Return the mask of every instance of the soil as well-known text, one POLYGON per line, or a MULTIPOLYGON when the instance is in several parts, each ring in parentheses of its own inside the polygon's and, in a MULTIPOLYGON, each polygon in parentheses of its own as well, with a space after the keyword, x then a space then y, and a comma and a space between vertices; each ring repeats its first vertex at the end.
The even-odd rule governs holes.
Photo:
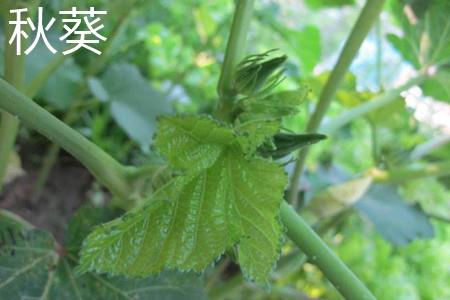
MULTIPOLYGON (((39 198, 33 199, 32 190, 38 174, 39 168, 26 161, 22 162, 26 175, 22 176, 6 186, 3 192, 0 196, 0 208, 10 211, 17 214, 36 227, 48 230, 53 234, 58 241, 62 242, 67 222, 74 213, 87 199, 87 193, 92 185, 93 179, 83 166, 67 154, 61 153, 57 163, 53 168, 51 172, 48 180, 39 198)), ((29 157, 25 154, 21 154, 22 159, 29 157)))

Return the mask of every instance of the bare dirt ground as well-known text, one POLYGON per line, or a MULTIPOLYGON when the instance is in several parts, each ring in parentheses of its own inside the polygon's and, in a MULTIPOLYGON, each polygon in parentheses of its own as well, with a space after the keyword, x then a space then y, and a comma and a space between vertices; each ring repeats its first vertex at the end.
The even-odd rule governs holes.
POLYGON ((10 211, 17 214, 38 228, 46 229, 53 233, 53 234, 58 241, 62 241, 67 222, 73 214, 86 200, 86 195, 92 183, 92 177, 78 162, 68 155, 64 153, 60 154, 58 162, 51 171, 49 178, 41 195, 38 199, 34 199, 32 191, 33 185, 36 180, 39 168, 28 162, 26 153, 21 153, 22 162, 26 175, 22 176, 6 186, 0 196, 0 208, 10 211))

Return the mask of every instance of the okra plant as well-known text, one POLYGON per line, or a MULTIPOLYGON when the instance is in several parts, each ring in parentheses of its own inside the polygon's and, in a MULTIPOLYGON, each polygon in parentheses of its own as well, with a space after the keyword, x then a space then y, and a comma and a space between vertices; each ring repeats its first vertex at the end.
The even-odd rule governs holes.
MULTIPOLYGON (((168 271, 202 273, 225 256, 238 264, 245 279, 270 289, 270 277, 280 257, 283 244, 289 239, 316 264, 335 287, 346 299, 376 299, 373 295, 328 247, 289 203, 295 203, 298 196, 300 178, 310 146, 323 140, 336 129, 351 120, 393 100, 405 89, 430 78, 429 65, 423 68, 419 76, 398 89, 386 94, 357 110, 352 111, 327 127, 321 124, 339 85, 367 35, 378 18, 385 3, 380 0, 368 0, 347 40, 334 69, 329 76, 309 121, 305 133, 288 131, 283 126, 283 119, 298 114, 300 105, 306 101, 311 88, 306 85, 294 90, 281 90, 286 63, 290 58, 276 49, 258 54, 249 54, 246 50, 247 37, 254 11, 254 0, 237 0, 219 82, 216 107, 211 114, 159 115, 152 145, 164 159, 164 164, 152 166, 124 166, 100 148, 30 99, 35 93, 20 86, 18 76, 12 70, 19 66, 21 58, 7 51, 5 80, 0 79, 0 108, 4 110, 1 122, 10 129, 7 139, 1 141, 0 159, 10 150, 19 120, 29 127, 35 129, 74 156, 114 195, 114 203, 128 211, 113 220, 86 229, 84 241, 65 249, 66 253, 49 252, 41 261, 54 264, 57 271, 49 273, 60 279, 46 286, 44 298, 57 297, 54 287, 64 281, 61 263, 70 268, 75 265, 75 278, 85 278, 86 274, 99 278, 105 274, 133 279, 163 274, 168 271), (296 157, 294 169, 290 181, 284 167, 292 154, 296 157)), ((27 247, 37 242, 22 234, 33 230, 30 225, 4 213, 0 228, 11 228, 13 222, 19 222, 10 235, 27 247)), ((448 163, 443 163, 438 169, 428 170, 434 174, 447 174, 448 163)), ((152 283, 140 281, 136 286, 144 289, 152 283)), ((43 236, 41 249, 51 249, 43 236)), ((0 291, 12 279, 0 283, 0 291)), ((387 180, 380 175, 379 181, 387 180)))

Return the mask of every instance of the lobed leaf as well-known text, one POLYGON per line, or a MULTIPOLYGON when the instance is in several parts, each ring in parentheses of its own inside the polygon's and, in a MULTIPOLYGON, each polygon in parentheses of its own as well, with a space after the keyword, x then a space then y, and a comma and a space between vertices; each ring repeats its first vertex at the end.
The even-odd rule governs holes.
POLYGON ((202 271, 216 260, 227 250, 237 245, 238 259, 245 276, 258 282, 265 282, 267 277, 279 255, 282 229, 279 220, 279 211, 287 179, 282 168, 273 162, 257 158, 248 159, 231 130, 220 126, 211 120, 203 118, 183 117, 185 118, 164 118, 160 120, 160 130, 156 138, 156 147, 169 158, 169 162, 180 168, 189 168, 187 172, 175 178, 146 201, 144 205, 107 224, 98 227, 86 239, 82 250, 79 271, 93 271, 140 276, 158 273, 165 269, 172 269, 202 271))

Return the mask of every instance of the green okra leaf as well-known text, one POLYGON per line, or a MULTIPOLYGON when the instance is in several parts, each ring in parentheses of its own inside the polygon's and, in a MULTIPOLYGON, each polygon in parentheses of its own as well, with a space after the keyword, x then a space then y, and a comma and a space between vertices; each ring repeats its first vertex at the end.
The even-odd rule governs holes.
POLYGON ((287 179, 283 169, 273 162, 259 158, 248 159, 231 128, 224 127, 210 119, 198 117, 172 117, 159 119, 159 128, 155 142, 157 149, 166 156, 173 167, 186 170, 183 174, 175 178, 146 200, 143 205, 129 212, 120 218, 96 228, 85 241, 81 254, 79 272, 94 271, 133 276, 142 276, 159 273, 164 269, 172 269, 202 271, 216 260, 228 249, 237 246, 238 260, 245 276, 260 283, 266 282, 268 276, 279 256, 281 244, 282 231, 279 219, 279 212, 287 179))

